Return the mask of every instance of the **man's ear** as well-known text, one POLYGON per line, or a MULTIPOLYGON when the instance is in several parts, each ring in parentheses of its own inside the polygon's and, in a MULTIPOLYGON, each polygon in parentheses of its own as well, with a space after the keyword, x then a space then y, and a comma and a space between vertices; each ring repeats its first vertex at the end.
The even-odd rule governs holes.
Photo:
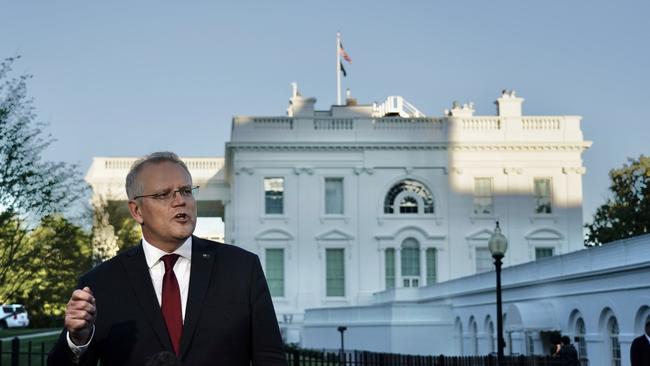
POLYGON ((140 208, 136 202, 134 201, 136 200, 129 200, 128 205, 129 211, 134 220, 140 224, 141 226, 144 222, 144 220, 141 213, 140 208))

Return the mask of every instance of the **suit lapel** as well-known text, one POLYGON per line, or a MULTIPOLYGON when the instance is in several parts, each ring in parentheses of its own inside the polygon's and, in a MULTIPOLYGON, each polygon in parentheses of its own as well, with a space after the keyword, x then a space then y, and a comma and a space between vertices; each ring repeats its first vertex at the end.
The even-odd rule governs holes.
POLYGON ((212 269, 214 265, 216 254, 216 246, 194 236, 192 238, 192 254, 189 286, 184 325, 181 340, 181 360, 187 351, 194 335, 198 320, 200 316, 206 293, 210 281, 212 269))
POLYGON ((149 273, 141 243, 139 246, 130 250, 124 258, 122 262, 127 273, 145 318, 146 318, 165 349, 173 350, 163 317, 151 279, 150 273, 149 273))

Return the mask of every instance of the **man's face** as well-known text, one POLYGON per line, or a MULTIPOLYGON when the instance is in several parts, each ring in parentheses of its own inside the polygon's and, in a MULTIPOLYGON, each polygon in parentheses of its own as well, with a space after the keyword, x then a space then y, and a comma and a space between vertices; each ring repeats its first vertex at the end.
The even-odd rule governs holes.
MULTIPOLYGON (((143 197, 129 202, 129 207, 132 215, 137 222, 141 224, 143 235, 148 242, 161 249, 170 252, 174 250, 188 238, 195 231, 197 212, 195 197, 184 197, 179 193, 174 193, 170 200, 161 200, 150 197, 143 197)), ((139 175, 139 181, 143 188, 142 195, 158 194, 177 190, 184 187, 191 187, 192 183, 191 176, 180 166, 171 162, 164 162, 145 165, 139 175)))

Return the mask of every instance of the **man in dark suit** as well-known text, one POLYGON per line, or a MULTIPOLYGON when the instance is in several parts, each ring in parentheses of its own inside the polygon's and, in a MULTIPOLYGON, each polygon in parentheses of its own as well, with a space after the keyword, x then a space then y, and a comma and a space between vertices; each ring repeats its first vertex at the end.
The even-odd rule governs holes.
POLYGON ((570 337, 566 336, 561 336, 561 345, 559 350, 557 353, 557 358, 559 359, 562 366, 579 366, 578 354, 576 349, 571 343, 570 337))
POLYGON ((631 346, 630 353, 631 366, 646 366, 650 364, 650 320, 645 325, 645 334, 638 337, 634 339, 631 346))
POLYGON ((152 356, 165 351, 173 352, 184 366, 201 365, 277 365, 286 366, 283 347, 270 295, 258 257, 240 248, 201 239, 192 235, 196 225, 197 210, 195 196, 197 188, 192 186, 192 178, 185 164, 174 153, 154 153, 134 163, 127 177, 126 186, 130 214, 141 225, 143 237, 141 244, 103 263, 81 277, 77 290, 73 292, 66 309, 64 329, 48 358, 48 365, 66 365, 71 364, 96 365, 99 360, 102 366, 123 365, 144 365, 152 356))

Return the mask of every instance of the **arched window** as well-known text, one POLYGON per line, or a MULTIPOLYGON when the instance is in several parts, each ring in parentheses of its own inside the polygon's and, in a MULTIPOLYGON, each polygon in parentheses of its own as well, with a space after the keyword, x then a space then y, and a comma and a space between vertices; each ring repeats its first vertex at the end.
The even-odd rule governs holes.
POLYGON ((574 333, 576 342, 578 346, 578 350, 579 359, 584 366, 588 364, 587 348, 586 339, 585 341, 586 328, 584 320, 581 317, 576 320, 574 333))
POLYGON ((488 315, 486 319, 486 323, 485 330, 487 338, 487 344, 489 352, 495 352, 495 335, 494 324, 489 315, 488 315))
POLYGON ((455 323, 455 335, 457 347, 457 354, 462 356, 463 354, 463 329, 461 320, 457 316, 455 323))
POLYGON ((477 324, 473 315, 470 319, 469 324, 469 329, 471 333, 471 349, 470 351, 471 355, 478 355, 478 337, 477 324))
POLYGON ((399 182, 392 187, 385 196, 384 209, 385 214, 416 214, 420 213, 429 214, 434 214, 434 203, 432 194, 424 184, 418 181, 410 179, 406 179, 399 182))
POLYGON ((612 362, 612 366, 621 366, 621 353, 619 339, 619 329, 616 317, 612 316, 608 319, 607 328, 609 339, 609 345, 612 362))
POLYGON ((401 249, 401 272, 403 283, 403 287, 419 287, 420 277, 420 246, 418 241, 413 238, 408 238, 403 241, 401 249))

